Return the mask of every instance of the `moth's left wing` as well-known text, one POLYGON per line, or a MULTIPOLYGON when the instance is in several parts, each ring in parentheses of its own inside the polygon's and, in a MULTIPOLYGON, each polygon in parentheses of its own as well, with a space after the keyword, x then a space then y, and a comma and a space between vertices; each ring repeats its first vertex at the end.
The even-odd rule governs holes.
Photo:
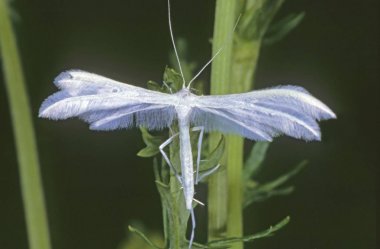
POLYGON ((78 70, 70 70, 62 73, 55 78, 54 83, 61 91, 57 92, 46 99, 41 106, 39 113, 40 117, 55 119, 65 119, 73 117, 78 117, 90 123, 90 128, 94 130, 111 130, 141 125, 149 129, 161 129, 170 126, 172 122, 176 117, 175 110, 172 104, 172 95, 153 91, 126 84, 98 75, 78 70))
POLYGON ((295 86, 282 86, 278 87, 239 94, 222 95, 212 96, 196 96, 191 119, 193 125, 204 126, 207 131, 215 130, 227 133, 231 133, 238 134, 253 140, 266 141, 271 141, 273 137, 283 134, 293 137, 308 140, 320 140, 321 136, 319 127, 317 120, 336 118, 335 114, 323 103, 308 93, 305 89, 295 86))

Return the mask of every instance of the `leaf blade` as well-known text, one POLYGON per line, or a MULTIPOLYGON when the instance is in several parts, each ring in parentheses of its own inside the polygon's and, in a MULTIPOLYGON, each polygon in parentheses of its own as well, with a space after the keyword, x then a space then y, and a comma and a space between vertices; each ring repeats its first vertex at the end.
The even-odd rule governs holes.
POLYGON ((272 226, 271 226, 267 229, 252 235, 245 236, 240 238, 234 237, 219 240, 215 240, 208 243, 207 245, 211 246, 215 245, 218 246, 229 245, 234 243, 245 242, 251 242, 255 240, 268 237, 273 236, 275 232, 276 232, 282 228, 289 223, 290 219, 290 217, 288 216, 284 218, 284 219, 272 226))
POLYGON ((256 174, 261 167, 263 162, 265 159, 267 151, 269 147, 270 143, 266 142, 256 142, 251 151, 250 154, 247 159, 244 166, 243 175, 244 180, 246 181, 256 174))
POLYGON ((153 248, 158 249, 164 249, 156 245, 142 232, 140 230, 129 225, 128 227, 129 231, 137 235, 144 240, 147 244, 153 248))
POLYGON ((305 16, 305 12, 301 12, 296 14, 291 14, 274 24, 270 26, 263 40, 264 45, 271 45, 281 40, 285 37, 292 31, 301 23, 305 16))

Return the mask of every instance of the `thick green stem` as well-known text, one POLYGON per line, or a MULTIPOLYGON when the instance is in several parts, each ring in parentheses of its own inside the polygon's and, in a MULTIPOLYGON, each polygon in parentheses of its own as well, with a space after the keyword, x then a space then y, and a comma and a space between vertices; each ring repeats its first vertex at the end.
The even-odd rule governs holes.
POLYGON ((28 98, 26 91, 19 54, 17 49, 15 36, 12 28, 6 0, 0 0, 0 44, 3 68, 10 109, 14 132, 19 168, 22 195, 23 199, 30 249, 51 249, 47 218, 45 207, 43 191, 41 178, 36 144, 28 98))
MULTIPOLYGON (((242 177, 243 163, 244 139, 239 136, 234 136, 230 135, 228 138, 228 146, 226 151, 227 155, 228 195, 228 208, 227 231, 228 237, 239 237, 243 236, 243 192, 242 177)), ((230 84, 230 93, 239 93, 248 91, 251 87, 253 79, 260 47, 259 44, 254 43, 250 43, 249 49, 244 47, 245 53, 240 53, 243 49, 239 43, 235 45, 233 57, 234 57, 232 74, 233 84, 230 84), (241 61, 241 55, 245 59, 241 61)), ((243 248, 243 243, 236 243, 230 248, 238 249, 243 248)))
MULTIPOLYGON (((284 0, 280 0, 270 3, 264 0, 258 1, 240 1, 218 0, 216 4, 216 10, 213 43, 213 54, 221 47, 224 46, 222 53, 212 64, 211 85, 211 94, 241 93, 252 89, 253 80, 263 36, 273 16, 281 5, 284 0), (233 47, 231 42, 227 43, 229 35, 231 40, 232 27, 236 21, 236 9, 240 7, 243 14, 247 11, 256 17, 262 14, 262 9, 270 6, 266 4, 271 4, 270 8, 265 10, 265 22, 261 23, 255 22, 251 23, 247 30, 239 31, 244 32, 236 36, 236 41, 233 47), (252 10, 258 10, 253 13, 252 10), (256 30, 252 33, 252 29, 256 30)), ((209 240, 226 237, 239 237, 243 236, 243 192, 242 180, 243 158, 243 139, 238 136, 227 136, 225 154, 222 162, 225 170, 218 173, 209 180, 209 240)), ((210 148, 213 148, 217 142, 217 135, 211 135, 210 148)), ((242 243, 236 243, 232 248, 239 249, 244 248, 242 243)), ((260 18, 254 18, 251 20, 260 20, 260 18)))
MULTIPOLYGON (((232 55, 232 50, 233 46, 232 39, 232 32, 236 19, 235 13, 237 1, 225 0, 216 0, 216 6, 213 41, 213 55, 223 46, 223 50, 217 58, 212 62, 211 81, 211 94, 225 94, 229 92, 229 86, 231 77, 232 55)), ((222 161, 222 170, 211 177, 209 181, 208 208, 209 219, 208 224, 208 232, 209 240, 224 238, 227 234, 227 222, 229 209, 227 211, 228 195, 228 190, 226 164, 227 162, 228 153, 225 153, 226 157, 222 161)), ((211 134, 210 139, 210 149, 215 148, 219 140, 219 134, 211 134)), ((226 144, 228 145, 228 139, 226 144)))

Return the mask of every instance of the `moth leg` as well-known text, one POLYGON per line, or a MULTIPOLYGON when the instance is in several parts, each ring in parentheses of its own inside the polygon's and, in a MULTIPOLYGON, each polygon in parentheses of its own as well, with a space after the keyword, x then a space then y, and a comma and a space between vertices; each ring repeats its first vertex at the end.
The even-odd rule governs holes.
MULTIPOLYGON (((193 198, 192 199, 192 200, 202 206, 205 206, 205 204, 197 199, 193 198)), ((181 186, 179 190, 183 190, 183 186, 181 186)), ((203 179, 202 177, 201 179, 203 179)))
POLYGON ((192 223, 192 229, 190 238, 189 243, 189 249, 191 249, 193 242, 195 230, 196 224, 194 212, 194 210, 192 207, 190 211, 192 223))
POLYGON ((169 166, 170 168, 174 173, 181 185, 182 185, 182 179, 181 177, 170 161, 167 155, 164 150, 165 147, 173 141, 175 137, 179 135, 179 133, 177 133, 167 139, 166 141, 159 146, 159 149, 162 155, 166 162, 169 166))
POLYGON ((195 184, 198 184, 199 180, 200 182, 199 173, 200 162, 201 152, 201 148, 203 139, 204 131, 204 127, 202 126, 196 126, 198 127, 194 127, 190 130, 195 131, 200 131, 198 142, 197 150, 198 148, 197 158, 196 175, 196 179, 195 184))
POLYGON ((202 206, 204 206, 206 205, 202 202, 194 198, 193 197, 193 201, 197 203, 202 206))

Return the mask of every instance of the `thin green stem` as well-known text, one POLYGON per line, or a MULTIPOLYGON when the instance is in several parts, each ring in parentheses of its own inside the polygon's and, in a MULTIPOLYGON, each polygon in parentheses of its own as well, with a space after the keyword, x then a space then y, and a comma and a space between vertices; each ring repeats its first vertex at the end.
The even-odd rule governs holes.
POLYGON ((169 234, 170 240, 170 247, 168 248, 177 248, 179 249, 184 248, 185 240, 186 228, 187 227, 182 224, 181 219, 181 212, 184 212, 184 209, 180 209, 183 208, 178 204, 182 203, 177 199, 183 197, 179 195, 183 193, 180 191, 180 187, 176 178, 173 174, 171 174, 170 179, 170 190, 173 200, 171 204, 171 209, 169 215, 171 215, 170 219, 170 236, 169 234))
MULTIPOLYGON (((213 55, 223 46, 223 50, 217 58, 212 62, 211 81, 211 94, 225 94, 229 92, 229 86, 231 77, 232 55, 233 44, 231 35, 236 19, 235 13, 237 1, 223 0, 217 0, 216 5, 214 29, 213 42, 213 55)), ((228 153, 225 153, 226 157, 222 161, 222 170, 210 177, 209 183, 208 206, 209 221, 208 222, 208 231, 209 241, 216 239, 224 238, 227 234, 227 222, 229 209, 227 211, 228 195, 228 190, 226 165, 227 161, 228 153)), ((211 134, 210 139, 210 149, 215 148, 219 140, 219 134, 211 134)), ((227 140, 226 144, 228 145, 229 141, 227 140)))
POLYGON ((12 29, 10 17, 7 7, 7 0, 0 0, 0 45, 4 75, 14 132, 20 176, 21 188, 24 206, 30 249, 51 249, 47 218, 45 207, 43 191, 36 144, 28 98, 27 96, 18 49, 17 50, 15 35, 12 29))

